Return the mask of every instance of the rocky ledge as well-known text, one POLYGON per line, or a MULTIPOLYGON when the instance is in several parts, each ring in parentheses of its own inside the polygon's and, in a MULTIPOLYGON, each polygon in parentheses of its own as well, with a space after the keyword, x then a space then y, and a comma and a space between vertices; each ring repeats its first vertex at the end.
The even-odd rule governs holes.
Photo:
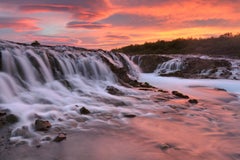
POLYGON ((132 59, 141 68, 144 73, 149 73, 154 72, 161 76, 177 77, 186 78, 199 78, 199 79, 203 78, 214 79, 231 79, 240 80, 240 69, 239 71, 240 63, 240 59, 234 59, 215 57, 211 57, 199 55, 177 55, 171 56, 167 55, 163 56, 153 55, 142 55, 140 56, 133 56, 132 59))

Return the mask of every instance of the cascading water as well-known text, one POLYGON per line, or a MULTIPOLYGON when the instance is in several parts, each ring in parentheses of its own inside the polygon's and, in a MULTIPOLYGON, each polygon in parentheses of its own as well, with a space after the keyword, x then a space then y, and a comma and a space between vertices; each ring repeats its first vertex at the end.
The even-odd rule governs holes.
MULTIPOLYGON (((159 76, 152 74, 140 74, 140 83, 134 80, 138 75, 138 68, 129 59, 126 55, 98 50, 89 50, 73 47, 57 46, 59 47, 36 46, 36 47, 4 41, 0 41, 0 131, 1 135, 0 144, 0 159, 80 159, 129 159, 150 160, 164 159, 169 160, 192 159, 196 160, 209 159, 215 159, 226 160, 239 159, 239 141, 240 137, 239 122, 239 81, 227 80, 197 80, 172 78, 159 76), (21 145, 13 146, 19 142, 26 142, 33 146, 39 147, 43 143, 53 141, 59 133, 67 133, 67 140, 61 144, 51 143, 38 149, 21 145), (188 95, 191 99, 195 99, 196 103, 192 104, 190 100, 177 97, 170 92, 151 87, 147 83, 168 90, 176 90, 188 95), (2 117, 10 113, 17 116, 20 120, 12 125, 7 125, 2 128, 2 117), (40 119, 49 122, 52 126, 46 131, 37 131, 35 122, 40 119), (80 114, 83 106, 89 110, 90 114, 80 114), (134 83, 140 85, 133 88, 134 83), (11 129, 11 136, 7 130, 11 129)), ((182 59, 169 57, 160 57, 157 61, 159 72, 166 73, 177 71, 182 68, 182 59)), ((239 73, 239 63, 235 62, 228 66, 234 66, 234 72, 239 73)), ((141 65, 151 64, 157 56, 147 61, 142 61, 141 65)), ((229 64, 224 61, 210 61, 219 64, 223 63, 229 64)), ((200 61, 198 58, 191 63, 200 61)))
POLYGON ((180 71, 182 69, 183 65, 183 59, 181 58, 174 58, 168 61, 158 65, 158 66, 154 72, 160 75, 162 74, 166 74, 173 73, 177 71, 180 71))
POLYGON ((20 118, 20 121, 16 124, 12 134, 12 140, 24 139, 28 142, 28 138, 42 138, 41 133, 36 133, 33 126, 34 120, 38 118, 44 119, 50 121, 54 127, 71 128, 80 128, 79 120, 91 118, 82 116, 78 113, 78 107, 85 106, 96 112, 105 112, 108 110, 117 110, 110 107, 113 105, 121 105, 121 98, 108 94, 106 90, 107 86, 113 86, 122 90, 126 93, 133 92, 128 89, 120 85, 117 76, 112 70, 109 64, 118 68, 123 68, 131 79, 136 79, 138 74, 138 68, 130 61, 128 57, 122 54, 103 51, 101 50, 87 50, 70 47, 35 47, 22 45, 4 41, 0 41, 0 91, 0 109, 5 109, 9 110, 20 118), (107 99, 113 99, 110 105, 105 103, 110 101, 107 99))

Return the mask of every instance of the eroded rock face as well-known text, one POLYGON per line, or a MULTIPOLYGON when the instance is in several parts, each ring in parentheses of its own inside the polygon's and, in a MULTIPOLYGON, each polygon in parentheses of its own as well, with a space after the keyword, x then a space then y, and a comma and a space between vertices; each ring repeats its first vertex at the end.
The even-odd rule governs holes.
POLYGON ((151 73, 156 69, 158 65, 171 59, 170 57, 154 55, 142 55, 140 56, 136 56, 132 57, 132 61, 133 60, 135 64, 139 65, 139 66, 144 73, 151 73))
POLYGON ((225 60, 210 59, 192 58, 186 58, 183 62, 182 66, 183 65, 182 69, 176 72, 163 74, 160 73, 161 76, 171 76, 187 78, 225 78, 227 79, 230 75, 231 77, 231 64, 229 61, 225 60), (219 71, 220 69, 221 71, 221 72, 219 71))

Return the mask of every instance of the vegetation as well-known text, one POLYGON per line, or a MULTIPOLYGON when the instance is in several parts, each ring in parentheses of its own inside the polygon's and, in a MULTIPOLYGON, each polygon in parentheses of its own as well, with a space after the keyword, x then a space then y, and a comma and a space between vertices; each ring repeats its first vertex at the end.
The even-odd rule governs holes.
POLYGON ((154 42, 147 42, 141 45, 131 45, 127 46, 117 49, 113 49, 112 51, 122 52, 127 54, 129 55, 150 54, 195 54, 216 55, 220 55, 233 56, 240 57, 240 34, 234 35, 231 33, 227 33, 215 38, 214 37, 203 39, 195 39, 191 38, 185 39, 181 38, 170 41, 158 40, 160 41, 154 42))

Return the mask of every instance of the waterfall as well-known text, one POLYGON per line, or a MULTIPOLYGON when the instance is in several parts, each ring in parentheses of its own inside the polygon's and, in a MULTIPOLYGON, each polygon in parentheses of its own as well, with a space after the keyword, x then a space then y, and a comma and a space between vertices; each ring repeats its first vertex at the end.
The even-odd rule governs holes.
POLYGON ((162 74, 166 74, 173 73, 177 71, 180 71, 183 67, 183 59, 181 58, 174 58, 168 61, 158 65, 158 66, 154 72, 160 75, 162 74))
POLYGON ((60 46, 53 47, 49 46, 42 46, 34 47, 29 45, 17 44, 12 42, 0 41, 0 110, 8 110, 19 117, 19 121, 15 127, 13 134, 14 138, 19 137, 26 138, 26 135, 36 136, 33 126, 34 120, 38 117, 51 121, 52 125, 65 127, 70 123, 75 123, 79 125, 76 119, 82 116, 77 111, 77 107, 82 106, 86 106, 91 109, 104 111, 109 109, 110 106, 117 104, 124 105, 121 101, 121 97, 115 97, 107 92, 107 86, 113 86, 127 93, 131 92, 126 88, 120 85, 123 80, 137 80, 139 69, 125 54, 109 52, 101 50, 88 50, 74 47, 60 46), (22 127, 27 128, 28 133, 23 134, 22 127), (121 70, 120 74, 116 73, 121 70))
POLYGON ((119 68, 124 67, 127 69, 129 76, 136 77, 138 73, 137 68, 129 59, 126 55, 118 53, 107 52, 100 50, 81 50, 69 47, 59 47, 43 47, 39 48, 35 47, 19 45, 5 42, 1 42, 1 51, 0 49, 1 57, 1 72, 5 73, 11 77, 19 85, 23 87, 27 87, 39 85, 56 80, 66 79, 67 78, 76 75, 81 79, 82 78, 94 80, 103 80, 112 82, 116 84, 117 78, 106 63, 102 59, 103 57, 108 59, 108 61, 119 68))

